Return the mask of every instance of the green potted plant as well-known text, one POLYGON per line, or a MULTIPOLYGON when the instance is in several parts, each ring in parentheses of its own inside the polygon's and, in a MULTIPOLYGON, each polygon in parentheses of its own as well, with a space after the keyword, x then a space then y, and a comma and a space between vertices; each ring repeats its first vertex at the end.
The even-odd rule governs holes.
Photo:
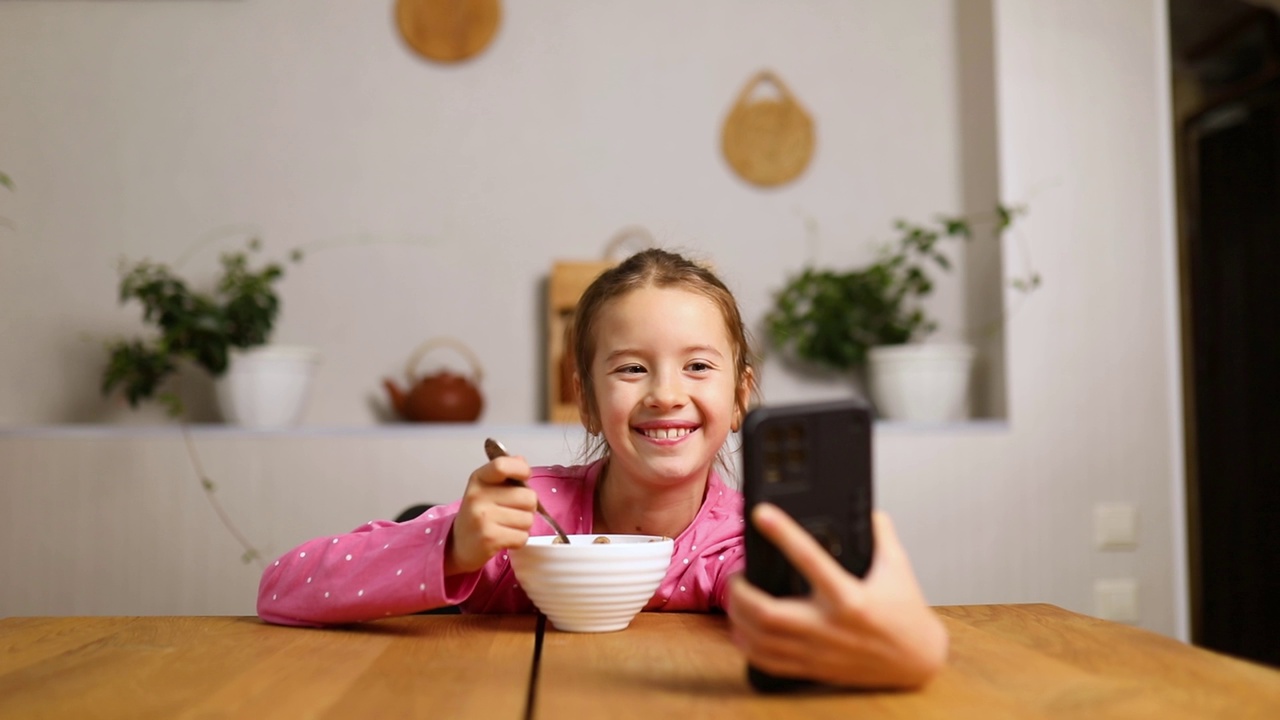
MULTIPOLYGON (((182 414, 181 399, 164 384, 178 370, 180 361, 190 361, 214 377, 219 404, 226 419, 239 424, 260 427, 295 424, 317 355, 311 348, 270 345, 269 340, 281 307, 275 284, 284 276, 284 266, 276 261, 253 266, 249 255, 261 250, 261 241, 252 237, 245 250, 224 253, 220 259, 221 273, 212 292, 198 291, 166 265, 145 260, 123 266, 119 292, 120 303, 136 300, 143 305, 143 320, 153 325, 157 333, 144 337, 114 340, 108 344, 109 359, 102 378, 101 392, 106 396, 119 389, 132 407, 152 398, 164 404, 173 417, 182 414)), ((294 250, 289 257, 294 263, 301 260, 301 252, 294 250)))
MULTIPOLYGON (((785 281, 765 318, 766 335, 771 345, 800 360, 840 371, 867 372, 872 394, 881 416, 902 419, 950 420, 967 413, 967 388, 974 352, 968 345, 918 344, 937 328, 936 321, 927 315, 921 301, 934 290, 933 271, 949 271, 951 263, 939 244, 948 239, 970 239, 978 222, 989 221, 997 235, 1002 234, 1025 209, 998 204, 990 218, 943 216, 926 225, 898 219, 894 226, 899 235, 868 265, 847 270, 807 267, 785 281), (921 369, 923 380, 905 378, 910 398, 891 381, 902 379, 903 368, 921 369), (959 386, 938 388, 937 383, 944 375, 959 386), (929 406, 918 411, 911 407, 916 396, 929 406)), ((1013 282, 1015 288, 1028 291, 1039 285, 1039 276, 1034 272, 1013 282)))

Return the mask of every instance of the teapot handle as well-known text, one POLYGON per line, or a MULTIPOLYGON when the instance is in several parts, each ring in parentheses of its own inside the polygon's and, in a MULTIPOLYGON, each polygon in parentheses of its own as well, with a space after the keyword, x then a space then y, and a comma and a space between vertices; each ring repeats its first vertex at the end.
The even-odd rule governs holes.
POLYGON ((621 228, 607 243, 604 253, 604 260, 608 261, 614 259, 620 249, 629 242, 639 246, 636 252, 649 248, 657 247, 656 239, 648 229, 639 225, 632 225, 621 228))
POLYGON ((413 352, 406 365, 405 375, 410 382, 416 382, 416 372, 417 366, 423 357, 429 352, 440 347, 449 347, 455 350, 467 360, 471 366, 474 377, 474 382, 478 385, 482 380, 482 368, 477 357, 469 347, 455 338, 448 336, 440 336, 426 341, 413 352))

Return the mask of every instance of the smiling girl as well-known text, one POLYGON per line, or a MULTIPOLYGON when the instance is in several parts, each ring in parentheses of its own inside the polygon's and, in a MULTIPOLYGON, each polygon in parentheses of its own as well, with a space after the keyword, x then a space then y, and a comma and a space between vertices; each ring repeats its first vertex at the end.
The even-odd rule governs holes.
POLYGON ((675 537, 671 565, 646 611, 728 611, 738 645, 753 664, 767 671, 844 685, 910 687, 922 685, 943 665, 947 643, 945 629, 925 603, 900 544, 884 516, 876 517, 876 557, 864 581, 847 574, 808 534, 777 508, 762 505, 754 519, 758 527, 807 575, 815 591, 809 598, 773 599, 736 577, 743 569, 743 497, 724 482, 718 470, 728 435, 738 429, 756 388, 746 332, 734 297, 712 271, 677 254, 654 248, 637 254, 597 278, 580 299, 571 333, 580 416, 589 437, 584 465, 531 467, 520 457, 499 457, 471 473, 462 499, 403 523, 373 521, 349 534, 317 538, 285 554, 263 574, 258 601, 259 616, 270 622, 299 625, 348 623, 451 605, 482 613, 536 612, 513 574, 506 551, 523 546, 529 536, 553 533, 535 513, 538 497, 569 534, 638 533, 675 537), (528 487, 506 485, 506 478, 526 479, 528 487))

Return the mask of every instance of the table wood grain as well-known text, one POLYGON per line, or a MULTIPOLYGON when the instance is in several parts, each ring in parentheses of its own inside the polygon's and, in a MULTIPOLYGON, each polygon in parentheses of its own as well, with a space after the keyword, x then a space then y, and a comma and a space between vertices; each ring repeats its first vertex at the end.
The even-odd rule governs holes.
POLYGON ((409 616, 337 629, 303 629, 268 625, 255 618, 223 617, 38 617, 0 619, 0 718, 351 718, 355 717, 524 718, 535 648, 537 617, 527 616, 409 616))
POLYGON ((620 633, 578 634, 546 629, 538 646, 536 616, 409 616, 337 629, 285 628, 239 617, 33 617, 0 619, 0 718, 264 718, 413 717, 565 720, 569 718, 896 718, 1280 718, 1280 671, 1199 649, 1156 634, 1043 605, 992 605, 938 608, 953 638, 947 668, 926 688, 917 692, 835 692, 789 696, 761 696, 746 685, 744 661, 730 642, 727 619, 716 615, 645 613, 620 633))
POLYGON ((1048 605, 994 605, 938 608, 953 638, 948 666, 929 686, 918 692, 846 692, 792 696, 767 696, 754 693, 746 683, 744 661, 730 643, 727 622, 721 615, 641 614, 626 631, 592 636, 547 630, 540 655, 534 720, 589 717, 607 707, 611 718, 725 718, 1280 718, 1280 672, 1201 649, 1144 630, 1091 618, 1048 605))

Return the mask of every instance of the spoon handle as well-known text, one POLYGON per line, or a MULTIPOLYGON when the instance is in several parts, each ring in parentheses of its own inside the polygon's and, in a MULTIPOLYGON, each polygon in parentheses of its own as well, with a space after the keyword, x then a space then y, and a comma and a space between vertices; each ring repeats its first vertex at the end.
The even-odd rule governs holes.
MULTIPOLYGON (((558 523, 546 510, 539 499, 536 505, 536 511, 555 531, 563 543, 568 544, 570 539, 558 523)), ((502 444, 490 437, 485 442, 485 449, 487 457, 491 460, 508 455, 502 444)), ((526 482, 513 478, 506 478, 507 485, 528 487, 526 482)))

